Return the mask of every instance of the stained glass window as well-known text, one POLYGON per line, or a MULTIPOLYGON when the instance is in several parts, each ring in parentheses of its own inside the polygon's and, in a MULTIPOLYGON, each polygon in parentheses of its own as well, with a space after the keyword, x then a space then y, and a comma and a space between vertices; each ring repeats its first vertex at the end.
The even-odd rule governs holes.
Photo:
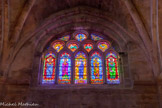
POLYGON ((70 37, 68 34, 67 36, 66 36, 59 38, 59 40, 68 41, 70 37))
POLYGON ((87 82, 87 62, 86 55, 82 52, 78 52, 75 57, 75 84, 86 84, 87 82))
POLYGON ((98 48, 103 52, 104 52, 111 46, 107 43, 109 42, 99 42, 98 44, 98 48))
POLYGON ((94 52, 91 56, 91 69, 90 67, 91 71, 91 84, 103 84, 103 72, 102 61, 101 56, 98 52, 94 52))
POLYGON ((84 44, 84 49, 88 52, 90 52, 93 48, 93 44, 89 43, 85 43, 87 44, 84 44))
POLYGON ((71 58, 70 54, 69 54, 65 52, 63 53, 62 53, 60 57, 59 72, 59 76, 58 83, 61 84, 70 84, 71 82, 71 58))
POLYGON ((54 49, 58 52, 62 50, 64 46, 64 43, 59 41, 55 42, 52 44, 52 45, 54 49))
POLYGON ((108 84, 119 84, 120 82, 119 77, 118 62, 117 55, 113 52, 109 52, 106 57, 106 67, 107 81, 108 84))
POLYGON ((104 39, 94 34, 91 34, 91 39, 95 41, 97 41, 102 39, 104 39))
POLYGON ((43 76, 42 81, 43 85, 45 83, 51 83, 49 84, 54 83, 55 83, 55 76, 56 62, 56 56, 51 52, 47 54, 46 55, 44 59, 43 68, 43 76))
POLYGON ((68 43, 68 48, 73 52, 75 52, 78 48, 79 47, 78 44, 74 43, 70 43, 69 45, 68 43))
POLYGON ((81 33, 80 33, 76 35, 75 38, 77 40, 81 42, 82 41, 86 39, 87 37, 85 34, 81 33))
POLYGON ((90 34, 91 37, 88 37, 89 35, 87 31, 81 30, 80 31, 76 31, 72 33, 68 32, 74 36, 69 35, 65 35, 59 38, 46 46, 45 52, 49 52, 44 54, 47 54, 42 56, 42 62, 41 60, 42 65, 41 70, 42 70, 40 78, 41 78, 40 82, 43 84, 53 84, 62 86, 66 84, 70 86, 74 84, 80 86, 88 84, 93 84, 93 86, 97 86, 97 84, 102 84, 100 85, 107 83, 107 85, 110 84, 118 84, 122 83, 120 82, 122 78, 119 78, 120 72, 118 64, 118 55, 115 51, 116 47, 116 45, 114 50, 114 48, 108 40, 104 39, 95 33, 90 34))

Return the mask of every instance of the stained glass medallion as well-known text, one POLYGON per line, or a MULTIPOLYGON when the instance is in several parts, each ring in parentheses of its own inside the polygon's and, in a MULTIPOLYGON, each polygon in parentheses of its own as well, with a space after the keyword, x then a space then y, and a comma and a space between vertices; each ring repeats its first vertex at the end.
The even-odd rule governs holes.
POLYGON ((80 33, 79 33, 75 35, 75 39, 81 42, 82 41, 86 39, 87 39, 87 38, 86 34, 80 33))
POLYGON ((93 44, 91 43, 85 43, 84 45, 84 49, 88 52, 90 52, 93 48, 93 44))
POLYGON ((70 41, 66 44, 68 48, 69 49, 73 52, 75 52, 79 47, 79 45, 76 40, 72 40, 70 41))
POLYGON ((95 41, 97 41, 102 39, 104 39, 95 34, 91 34, 91 39, 95 41))
POLYGON ((78 45, 74 43, 73 44, 69 44, 68 47, 72 52, 74 52, 78 49, 78 45))
POLYGON ((117 55, 113 52, 109 52, 106 57, 106 68, 107 82, 109 84, 119 84, 120 83, 119 76, 118 64, 118 60, 117 55))
POLYGON ((52 47, 58 52, 59 52, 63 49, 64 45, 64 42, 60 41, 57 41, 52 43, 52 47))
POLYGON ((108 42, 102 41, 98 43, 97 47, 103 52, 105 52, 110 46, 110 44, 108 42))
POLYGON ((70 35, 66 35, 66 36, 59 38, 59 40, 66 41, 68 41, 70 39, 70 35))

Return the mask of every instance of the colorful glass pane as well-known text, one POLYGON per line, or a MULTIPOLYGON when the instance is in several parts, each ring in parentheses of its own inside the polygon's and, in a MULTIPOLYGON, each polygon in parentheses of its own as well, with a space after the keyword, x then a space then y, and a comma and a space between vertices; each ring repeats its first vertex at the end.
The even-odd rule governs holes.
POLYGON ((116 54, 112 52, 109 52, 106 57, 106 67, 107 81, 108 84, 119 84, 120 83, 119 76, 118 64, 118 60, 116 54))
POLYGON ((61 84, 70 84, 71 82, 71 56, 67 53, 65 52, 61 54, 60 59, 59 70, 59 74, 58 83, 61 84))
POLYGON ((102 52, 104 52, 108 49, 110 45, 106 42, 99 42, 98 47, 102 52))
POLYGON ((102 61, 101 56, 98 52, 94 52, 91 57, 91 84, 103 84, 103 72, 102 61))
POLYGON ((67 36, 66 36, 59 38, 59 40, 68 41, 70 37, 68 34, 67 36))
POLYGON ((78 49, 78 45, 76 43, 72 43, 68 45, 68 48, 73 52, 74 52, 78 49))
POLYGON ((81 42, 82 41, 86 39, 87 37, 85 34, 81 33, 80 33, 76 35, 75 38, 77 40, 81 42))
POLYGON ((91 43, 88 43, 84 44, 84 49, 88 52, 89 52, 93 49, 93 45, 91 43))
POLYGON ((52 45, 54 49, 58 52, 62 50, 64 46, 65 45, 61 42, 56 42, 52 45))
POLYGON ((56 58, 54 54, 53 53, 49 53, 45 56, 43 70, 43 76, 42 81, 43 85, 45 83, 50 83, 50 84, 55 82, 55 76, 56 62, 56 58))
POLYGON ((104 39, 94 34, 91 34, 91 39, 95 41, 97 41, 102 39, 104 39))
POLYGON ((86 55, 82 52, 78 52, 76 56, 75 57, 75 84, 86 84, 87 82, 87 62, 86 55))

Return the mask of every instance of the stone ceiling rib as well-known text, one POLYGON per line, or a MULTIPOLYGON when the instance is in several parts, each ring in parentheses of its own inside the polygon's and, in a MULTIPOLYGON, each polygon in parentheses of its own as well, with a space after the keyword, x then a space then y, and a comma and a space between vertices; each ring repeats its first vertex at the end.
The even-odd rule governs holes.
POLYGON ((25 5, 18 20, 17 22, 18 22, 16 26, 13 34, 11 38, 15 44, 19 39, 20 35, 20 34, 24 24, 33 6, 36 1, 37 0, 29 0, 25 5))
POLYGON ((131 2, 129 1, 131 0, 123 0, 123 1, 128 9, 129 12, 132 17, 132 19, 133 19, 136 26, 143 41, 145 45, 145 47, 147 48, 148 52, 151 47, 151 40, 150 40, 145 28, 140 18, 140 17, 137 12, 135 8, 131 2))

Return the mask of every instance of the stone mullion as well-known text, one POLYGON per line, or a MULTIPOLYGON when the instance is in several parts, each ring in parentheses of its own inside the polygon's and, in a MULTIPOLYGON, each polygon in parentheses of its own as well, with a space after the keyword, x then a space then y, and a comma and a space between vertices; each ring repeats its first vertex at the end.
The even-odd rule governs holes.
POLYGON ((90 57, 88 53, 87 60, 87 84, 91 84, 90 80, 91 82, 91 75, 90 72, 91 74, 90 67, 91 67, 90 62, 90 57))
POLYGON ((107 78, 106 74, 107 76, 106 71, 106 56, 103 56, 102 59, 103 64, 102 62, 103 72, 103 84, 106 84, 106 78, 107 78))
POLYGON ((55 79, 55 84, 58 84, 59 71, 59 61, 58 52, 56 55, 56 66, 55 79))
POLYGON ((75 82, 75 56, 73 55, 71 55, 72 59, 71 57, 71 68, 72 66, 71 71, 71 84, 75 84, 74 80, 75 82))

